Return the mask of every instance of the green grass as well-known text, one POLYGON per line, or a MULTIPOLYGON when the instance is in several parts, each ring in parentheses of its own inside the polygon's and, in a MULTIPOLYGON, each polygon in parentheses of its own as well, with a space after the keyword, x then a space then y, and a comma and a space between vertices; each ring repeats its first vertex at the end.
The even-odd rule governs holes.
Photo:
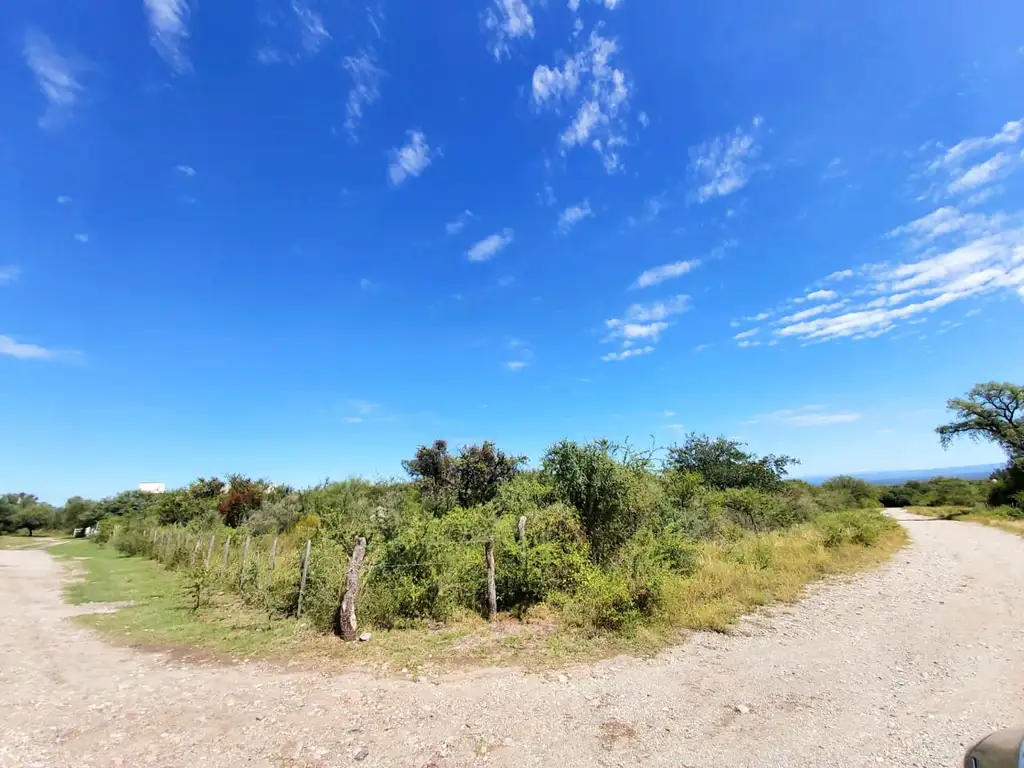
POLYGON ((36 549, 48 547, 57 541, 69 538, 68 534, 58 531, 38 531, 32 536, 22 534, 4 535, 0 536, 0 549, 36 549))
POLYGON ((992 508, 940 507, 910 507, 908 511, 917 514, 943 520, 952 520, 977 523, 993 527, 1024 537, 1024 520, 1010 518, 1006 507, 992 508))
POLYGON ((220 660, 259 659, 294 661, 320 669, 339 669, 363 663, 393 671, 436 671, 466 665, 514 663, 531 669, 622 654, 649 655, 683 638, 688 629, 727 630, 739 617, 759 606, 797 599, 807 584, 828 575, 874 567, 907 541, 903 528, 891 529, 871 548, 850 544, 831 549, 823 546, 821 533, 803 525, 791 532, 769 534, 734 545, 702 544, 702 566, 692 578, 679 581, 672 595, 673 607, 661 626, 644 626, 627 635, 583 633, 566 627, 553 609, 542 605, 530 610, 523 621, 503 615, 493 626, 476 616, 466 616, 445 626, 374 632, 370 643, 346 643, 319 633, 300 620, 275 618, 245 605, 235 595, 216 591, 199 611, 192 611, 185 575, 146 558, 124 556, 115 549, 89 540, 70 540, 52 547, 49 551, 82 573, 82 578, 67 585, 66 596, 71 603, 133 603, 118 612, 82 616, 78 619, 121 644, 220 660))

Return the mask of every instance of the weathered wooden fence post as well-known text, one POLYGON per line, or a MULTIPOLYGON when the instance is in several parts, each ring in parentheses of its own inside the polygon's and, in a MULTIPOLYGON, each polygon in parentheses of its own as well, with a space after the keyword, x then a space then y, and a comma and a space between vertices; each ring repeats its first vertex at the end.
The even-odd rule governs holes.
POLYGON ((275 562, 278 543, 279 536, 275 535, 272 544, 270 551, 269 558, 269 570, 272 574, 275 568, 275 562))
POLYGON ((348 565, 344 594, 339 606, 335 623, 335 630, 345 641, 353 641, 358 638, 357 631, 356 604, 359 582, 359 574, 366 551, 366 539, 362 537, 356 537, 355 546, 348 565))
POLYGON ((516 536, 516 541, 521 544, 525 544, 526 528, 527 519, 525 515, 522 515, 518 520, 516 536))
POLYGON ((215 543, 215 534, 211 534, 210 540, 206 557, 205 564, 205 568, 208 570, 210 567, 213 552, 215 543))
POLYGON ((249 554, 251 535, 247 535, 244 542, 242 558, 239 577, 239 589, 241 591, 249 554))
POLYGON ((302 561, 301 575, 300 584, 297 607, 297 617, 301 617, 302 612, 304 595, 307 581, 311 541, 307 540, 302 561))
POLYGON ((223 555, 222 560, 222 570, 226 571, 228 566, 229 555, 230 551, 231 535, 229 534, 225 542, 223 555))
POLYGON ((493 622, 496 618, 497 610, 497 603, 495 577, 495 567, 493 538, 489 538, 485 543, 485 555, 487 575, 487 598, 488 620, 493 622))
POLYGON ((202 536, 198 536, 190 558, 190 565, 194 566, 202 543, 202 536))

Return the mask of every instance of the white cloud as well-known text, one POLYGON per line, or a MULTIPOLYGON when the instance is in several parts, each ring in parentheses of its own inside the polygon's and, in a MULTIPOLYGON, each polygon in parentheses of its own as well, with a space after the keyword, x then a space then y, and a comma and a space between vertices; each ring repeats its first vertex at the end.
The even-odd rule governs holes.
POLYGON ((89 235, 82 233, 77 233, 73 235, 75 240, 81 243, 87 243, 89 240, 89 235))
POLYGON ((533 102, 539 107, 549 106, 557 109, 562 103, 575 107, 575 115, 559 137, 563 154, 578 146, 590 145, 600 156, 607 172, 612 174, 623 168, 619 150, 628 145, 621 115, 629 106, 630 86, 623 71, 610 65, 610 59, 618 53, 617 40, 604 37, 594 30, 586 43, 557 69, 542 65, 535 69, 532 80, 533 102))
POLYGON ((606 334, 602 339, 603 343, 617 342, 621 344, 622 352, 604 356, 602 360, 622 360, 637 354, 645 354, 654 348, 653 344, 659 340, 662 333, 670 327, 667 318, 689 311, 691 304, 690 296, 678 295, 665 300, 646 304, 636 303, 629 306, 621 318, 617 317, 605 321, 606 334), (646 351, 635 351, 636 343, 641 340, 647 342, 646 351))
POLYGON ((372 282, 366 278, 362 278, 359 283, 361 290, 369 290, 372 286, 372 282))
POLYGON ((758 334, 760 329, 754 328, 749 330, 738 333, 733 336, 734 340, 742 340, 749 339, 758 334))
POLYGON ((738 342, 737 346, 740 348, 748 348, 761 346, 761 341, 753 341, 744 339, 738 342))
POLYGON ((1014 161, 1006 152, 1000 152, 988 160, 972 167, 950 183, 947 190, 952 194, 968 191, 993 181, 1007 165, 1014 161))
POLYGON ((491 33, 491 51, 497 61, 511 56, 510 41, 526 36, 531 38, 535 35, 534 20, 524 0, 494 0, 494 7, 488 9, 482 16, 484 27, 491 33))
MULTIPOLYGON (((687 295, 681 294, 664 301, 657 301, 646 304, 636 303, 629 306, 624 314, 625 320, 633 322, 642 322, 659 321, 672 316, 683 313, 689 310, 691 306, 691 298, 687 295)), ((607 324, 619 321, 607 321, 607 324)))
POLYGON ((186 165, 180 164, 176 166, 176 170, 186 176, 190 177, 194 177, 197 173, 193 167, 186 165))
POLYGON ((415 130, 408 130, 407 134, 409 141, 404 147, 392 149, 392 162, 389 167, 389 177, 391 184, 397 186, 403 183, 409 176, 418 177, 432 162, 430 148, 423 133, 415 130))
POLYGON ((369 416, 374 414, 379 411, 380 407, 378 404, 359 399, 348 399, 347 404, 348 408, 361 416, 369 416))
POLYGON ((446 232, 450 235, 456 234, 462 230, 467 222, 474 216, 470 210, 466 209, 454 220, 445 225, 446 232))
POLYGON ((505 367, 512 372, 517 372, 529 365, 533 358, 534 354, 528 343, 518 338, 512 338, 507 342, 507 347, 514 359, 510 360, 505 363, 505 367))
POLYGON ((847 411, 830 411, 820 405, 810 405, 790 410, 782 410, 760 417, 773 421, 800 428, 820 427, 854 422, 862 418, 859 413, 847 411))
POLYGON ((896 228, 889 233, 890 237, 910 236, 914 245, 921 245, 950 234, 962 232, 978 235, 999 231, 1006 224, 1006 217, 1000 213, 990 216, 974 213, 962 213, 957 207, 945 206, 907 224, 896 228))
POLYGON ((700 344, 694 347, 694 352, 702 352, 710 348, 712 346, 709 344, 700 344))
POLYGON ((625 349, 620 352, 609 353, 602 356, 601 360, 606 362, 613 361, 622 361, 634 357, 649 354, 655 350, 655 346, 648 346, 625 349))
POLYGON ((5 266, 0 266, 0 285, 6 285, 16 280, 20 274, 20 269, 14 265, 9 265, 5 266))
POLYGON ((292 0, 291 7, 300 26, 302 47, 307 54, 316 54, 325 42, 331 38, 323 23, 322 16, 298 0, 292 0))
POLYGON ((804 298, 805 301, 829 300, 834 298, 838 295, 835 291, 829 290, 818 290, 807 294, 804 298))
POLYGON ((16 342, 10 337, 0 335, 0 356, 11 356, 19 359, 32 360, 47 360, 54 359, 61 354, 57 352, 34 344, 24 344, 16 342))
POLYGON ((467 255, 470 261, 475 262, 487 261, 510 244, 514 239, 514 232, 511 228, 506 228, 499 233, 493 234, 477 242, 468 250, 467 255))
POLYGON ((558 231, 563 234, 567 234, 573 227, 584 219, 593 215, 589 200, 585 200, 577 205, 568 207, 560 214, 557 226, 558 231))
POLYGON ((832 273, 825 278, 826 281, 841 281, 853 277, 855 273, 853 269, 847 269, 838 271, 832 273))
POLYGON ((364 108, 374 103, 380 98, 379 83, 385 72, 376 66, 375 53, 370 49, 363 49, 355 56, 343 57, 342 64, 352 82, 347 98, 345 127, 351 138, 355 139, 358 126, 363 116, 364 108))
POLYGON ((643 111, 638 114, 638 121, 643 128, 648 128, 650 120, 646 112, 643 111))
POLYGON ((685 260, 650 268, 641 274, 632 285, 633 288, 644 288, 657 285, 667 280, 677 278, 689 273, 701 265, 701 260, 685 260))
POLYGON ((524 361, 508 361, 505 365, 507 369, 513 372, 517 372, 521 370, 526 367, 528 363, 524 361))
POLYGON ((964 158, 979 151, 1001 146, 1015 144, 1024 134, 1024 118, 1022 120, 1007 122, 1000 131, 990 137, 976 137, 963 140, 948 150, 931 164, 930 170, 934 171, 944 167, 948 168, 958 166, 964 158))
POLYGON ((56 202, 60 205, 66 205, 71 203, 74 201, 70 196, 61 195, 56 198, 56 202))
POLYGON ((665 209, 669 207, 664 198, 664 194, 652 197, 645 201, 643 213, 639 217, 629 216, 628 223, 632 226, 646 225, 655 221, 665 209))
POLYGON ((39 87, 48 101, 46 111, 38 121, 40 127, 47 130, 56 130, 66 122, 83 88, 78 79, 78 72, 82 67, 70 59, 59 54, 47 36, 31 29, 25 36, 23 54, 27 65, 35 75, 39 87))
POLYGON ((189 36, 188 23, 190 16, 190 9, 186 0, 144 0, 150 31, 150 42, 158 53, 175 72, 182 73, 189 71, 191 66, 187 57, 183 50, 184 41, 189 36))
POLYGON ((746 131, 741 127, 731 133, 720 136, 690 149, 690 170, 699 184, 693 196, 698 202, 703 203, 715 198, 729 195, 743 188, 748 182, 754 170, 749 164, 758 157, 761 151, 757 139, 758 130, 764 121, 758 115, 752 122, 752 130, 746 131))
POLYGON ((819 305, 781 318, 777 324, 785 324, 799 322, 823 314, 836 310, 845 306, 847 301, 835 302, 837 303, 819 305))

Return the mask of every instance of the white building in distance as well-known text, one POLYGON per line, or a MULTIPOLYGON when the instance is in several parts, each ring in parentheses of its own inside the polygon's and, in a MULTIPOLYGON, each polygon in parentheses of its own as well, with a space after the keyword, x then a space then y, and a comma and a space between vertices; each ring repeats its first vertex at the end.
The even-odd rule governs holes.
POLYGON ((165 483, 161 482, 141 482, 139 485, 139 491, 143 493, 151 493, 160 494, 165 492, 165 483))

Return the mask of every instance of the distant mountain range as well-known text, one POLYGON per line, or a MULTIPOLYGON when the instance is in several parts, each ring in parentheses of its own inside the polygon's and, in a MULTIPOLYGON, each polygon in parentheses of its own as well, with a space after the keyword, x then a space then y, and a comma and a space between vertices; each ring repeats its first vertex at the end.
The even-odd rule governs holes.
MULTIPOLYGON (((1003 464, 983 464, 979 465, 912 470, 889 470, 865 472, 857 472, 843 473, 877 484, 896 484, 914 480, 926 480, 936 477, 954 477, 968 479, 979 479, 986 478, 995 470, 1001 468, 1003 464)), ((824 482, 835 475, 804 476, 799 478, 813 484, 824 482)))

